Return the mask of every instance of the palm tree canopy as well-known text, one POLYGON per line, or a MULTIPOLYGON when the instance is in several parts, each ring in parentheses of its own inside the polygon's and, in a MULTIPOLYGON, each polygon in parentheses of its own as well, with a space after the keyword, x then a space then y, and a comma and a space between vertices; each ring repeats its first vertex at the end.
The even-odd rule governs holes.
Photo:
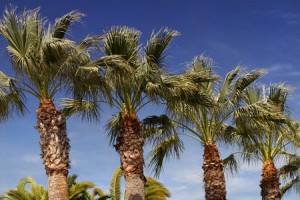
POLYGON ((28 92, 39 99, 52 99, 55 94, 63 87, 67 86, 70 79, 66 77, 74 76, 77 70, 78 66, 84 66, 91 62, 87 50, 91 43, 89 38, 85 38, 82 42, 76 43, 70 39, 64 38, 70 26, 81 18, 83 14, 77 11, 73 11, 57 19, 53 25, 47 23, 45 19, 40 16, 39 9, 29 10, 25 10, 22 14, 18 15, 15 8, 5 9, 3 18, 0 23, 0 33, 8 43, 7 50, 12 61, 13 68, 17 75, 17 80, 22 91, 28 92))
MULTIPOLYGON (((150 166, 152 166, 157 176, 161 171, 164 159, 173 156, 179 158, 180 153, 184 148, 180 138, 183 136, 187 136, 197 140, 198 141, 203 144, 215 143, 217 141, 222 141, 232 143, 233 140, 232 133, 235 129, 231 126, 226 124, 238 106, 244 90, 252 83, 261 76, 265 74, 265 70, 253 70, 247 73, 242 74, 242 68, 237 67, 226 75, 222 85, 216 84, 212 82, 203 82, 198 84, 198 88, 199 92, 207 97, 211 100, 213 106, 204 106, 196 102, 192 103, 184 101, 177 101, 176 99, 172 99, 169 108, 169 115, 153 116, 146 118, 143 122, 144 128, 145 126, 144 132, 149 142, 156 145, 154 149, 149 153, 150 166)), ((190 66, 190 71, 203 71, 207 73, 207 77, 211 77, 215 76, 213 70, 213 64, 211 59, 200 56, 195 59, 190 66)))
POLYGON ((274 161, 275 158, 281 155, 291 155, 288 152, 290 148, 294 146, 292 143, 295 138, 300 138, 295 128, 295 123, 289 115, 286 103, 287 98, 290 91, 288 87, 283 84, 272 84, 267 89, 263 86, 262 88, 249 88, 245 91, 244 102, 244 106, 242 106, 235 111, 235 119, 238 129, 237 134, 240 139, 240 144, 244 153, 245 159, 249 159, 253 156, 264 161, 270 160, 274 161))

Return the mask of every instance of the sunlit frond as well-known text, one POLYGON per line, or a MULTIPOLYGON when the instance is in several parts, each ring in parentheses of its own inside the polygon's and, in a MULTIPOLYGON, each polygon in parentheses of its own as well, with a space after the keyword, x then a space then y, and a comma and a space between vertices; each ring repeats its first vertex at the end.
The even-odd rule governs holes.
POLYGON ((145 55, 146 61, 148 66, 153 69, 158 70, 163 68, 165 64, 165 60, 166 56, 165 52, 168 46, 174 37, 178 36, 179 32, 176 31, 168 28, 162 28, 164 29, 160 29, 157 33, 153 32, 145 48, 145 55))
POLYGON ((171 197, 171 194, 169 190, 161 183, 154 179, 150 177, 146 177, 147 181, 145 184, 145 199, 148 200, 166 200, 166 199, 171 197))
POLYGON ((58 38, 62 39, 66 33, 69 28, 69 26, 78 21, 84 16, 85 16, 84 14, 77 11, 72 11, 55 20, 55 22, 53 26, 52 35, 54 38, 58 38))
POLYGON ((234 102, 238 101, 241 97, 243 91, 252 83, 260 77, 267 73, 266 72, 266 71, 262 69, 257 69, 250 71, 250 72, 243 75, 239 78, 238 79, 234 85, 233 91, 232 92, 231 101, 234 102))
POLYGON ((80 182, 73 185, 69 190, 70 195, 70 199, 75 198, 76 196, 81 194, 88 189, 91 189, 95 187, 95 186, 92 182, 86 181, 82 181, 84 182, 80 182))

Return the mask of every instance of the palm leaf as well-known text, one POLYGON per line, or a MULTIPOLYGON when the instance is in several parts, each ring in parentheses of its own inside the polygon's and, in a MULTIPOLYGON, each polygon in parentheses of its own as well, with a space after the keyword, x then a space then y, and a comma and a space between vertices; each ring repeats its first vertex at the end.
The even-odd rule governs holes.
POLYGON ((65 116, 70 116, 72 115, 81 116, 82 119, 86 119, 89 121, 94 120, 98 121, 100 117, 100 108, 98 102, 88 101, 65 98, 63 98, 60 104, 64 106, 64 107, 62 111, 63 112, 65 116))
POLYGON ((58 38, 62 39, 66 33, 69 27, 69 26, 78 21, 84 16, 84 14, 76 11, 71 11, 60 18, 56 19, 55 23, 53 27, 52 35, 54 38, 58 38))
POLYGON ((149 164, 150 167, 153 168, 153 171, 157 177, 158 177, 160 173, 162 170, 164 161, 165 161, 171 157, 176 157, 178 160, 180 157, 180 153, 183 151, 184 147, 183 143, 179 139, 178 135, 175 134, 170 137, 162 142, 155 146, 148 156, 149 164))
POLYGON ((121 198, 121 178, 123 174, 122 170, 120 169, 122 168, 117 168, 115 171, 113 176, 111 180, 110 187, 110 191, 111 199, 114 200, 120 200, 121 198))
POLYGON ((170 43, 173 39, 175 37, 179 35, 179 32, 172 30, 168 28, 162 28, 164 29, 160 29, 157 33, 153 32, 145 48, 145 53, 146 61, 149 67, 158 70, 156 69, 161 69, 163 68, 166 56, 165 53, 166 49, 170 43))

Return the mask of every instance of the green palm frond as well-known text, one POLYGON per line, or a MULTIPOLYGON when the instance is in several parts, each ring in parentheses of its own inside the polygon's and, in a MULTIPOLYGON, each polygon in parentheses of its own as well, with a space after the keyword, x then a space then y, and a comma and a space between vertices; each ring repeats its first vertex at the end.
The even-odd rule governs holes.
POLYGON ((85 16, 84 14, 76 11, 71 11, 60 18, 56 19, 54 24, 53 27, 52 36, 55 38, 60 38, 60 39, 64 37, 64 36, 68 30, 70 25, 74 23, 75 22, 79 21, 83 16, 85 16))
POLYGON ((286 164, 281 167, 280 166, 279 172, 280 176, 285 179, 286 178, 294 178, 300 175, 300 161, 299 157, 297 158, 295 158, 290 161, 286 164))
POLYGON ((232 154, 227 157, 223 159, 223 161, 225 172, 226 172, 230 175, 233 176, 237 174, 239 170, 239 167, 238 162, 235 156, 233 155, 235 154, 232 154))
POLYGON ((109 138, 110 144, 111 145, 113 145, 117 143, 117 140, 120 135, 121 125, 121 114, 115 114, 106 124, 105 128, 107 132, 109 138))
POLYGON ((6 39, 9 45, 8 45, 7 49, 11 56, 11 58, 15 68, 15 71, 20 74, 25 73, 29 74, 31 63, 32 65, 31 58, 33 56, 34 48, 39 48, 41 40, 43 33, 42 29, 44 21, 40 18, 38 9, 25 11, 20 15, 16 15, 16 8, 12 8, 9 10, 5 9, 3 18, 0 24, 0 32, 2 36, 6 39))
POLYGON ((19 181, 15 190, 8 190, 0 199, 7 200, 47 200, 48 198, 48 194, 46 189, 42 185, 38 185, 32 178, 28 177, 27 177, 25 178, 24 178, 19 181), (28 184, 30 188, 30 190, 29 191, 26 187, 28 184))
POLYGON ((140 32, 135 29, 126 27, 114 27, 104 33, 102 43, 103 41, 103 47, 102 51, 107 55, 121 55, 130 65, 130 66, 135 68, 138 63, 139 59, 140 50, 139 49, 139 44, 138 44, 140 36, 140 32))
POLYGON ((18 114, 23 114, 26 110, 26 108, 24 104, 25 97, 18 87, 18 83, 14 79, 7 76, 4 73, 0 71, 0 108, 1 106, 0 113, 0 122, 6 120, 15 112, 18 114))
POLYGON ((230 94, 232 89, 232 84, 234 80, 238 75, 241 70, 241 68, 240 67, 236 67, 235 69, 226 74, 226 76, 223 82, 223 84, 220 90, 218 97, 218 102, 222 103, 228 100, 230 94))
POLYGON ((182 153, 184 146, 178 135, 175 134, 170 137, 162 142, 155 146, 152 151, 148 154, 149 165, 153 170, 156 177, 158 177, 161 171, 162 171, 163 165, 164 162, 171 157, 174 157, 178 159, 180 158, 180 153, 182 153))
POLYGON ((160 29, 157 33, 153 32, 145 48, 145 53, 146 61, 149 67, 158 70, 156 69, 161 69, 164 67, 165 63, 165 59, 166 57, 165 52, 168 46, 173 39, 175 37, 179 35, 179 32, 176 31, 168 28, 162 28, 164 29, 160 29))
POLYGON ((293 179, 284 185, 280 188, 281 194, 283 196, 284 196, 290 191, 294 190, 298 193, 300 193, 300 178, 298 177, 297 177, 293 179))
POLYGON ((235 84, 232 92, 231 101, 234 102, 238 101, 241 97, 243 91, 252 83, 260 77, 266 74, 266 71, 262 69, 257 69, 253 70, 248 73, 243 75, 239 78, 238 79, 235 84))
POLYGON ((91 189, 95 187, 95 186, 92 182, 86 181, 82 181, 84 182, 80 182, 73 185, 71 187, 69 190, 69 198, 71 199, 76 198, 77 195, 81 195, 82 193, 88 189, 91 189))
POLYGON ((145 184, 145 199, 148 200, 166 200, 166 199, 171 197, 171 194, 169 190, 161 183, 154 179, 150 177, 146 177, 147 181, 145 184))
POLYGON ((115 171, 111 180, 110 187, 110 191, 111 199, 114 200, 120 200, 121 198, 121 178, 123 174, 122 170, 120 169, 122 168, 117 168, 115 171))
POLYGON ((96 187, 95 189, 94 187, 93 194, 94 198, 95 196, 95 200, 106 200, 111 199, 111 195, 106 194, 102 189, 96 187))
POLYGON ((162 115, 158 116, 150 116, 144 119, 143 120, 142 125, 143 123, 143 134, 147 141, 153 144, 157 144, 172 136, 174 134, 176 134, 176 126, 174 122, 166 115, 162 115))
POLYGON ((89 121, 94 120, 98 121, 100 117, 100 110, 99 103, 97 102, 81 100, 71 99, 67 98, 63 98, 60 104, 64 107, 62 111, 63 112, 65 116, 70 116, 74 115, 81 116, 82 119, 86 119, 89 121))

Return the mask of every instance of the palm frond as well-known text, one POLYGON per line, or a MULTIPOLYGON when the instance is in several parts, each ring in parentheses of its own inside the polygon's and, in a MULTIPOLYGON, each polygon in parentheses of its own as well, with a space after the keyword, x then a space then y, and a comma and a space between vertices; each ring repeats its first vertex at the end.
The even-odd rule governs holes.
POLYGON ((74 115, 81 116, 82 119, 85 119, 89 121, 95 120, 98 121, 100 117, 100 110, 99 103, 97 102, 81 100, 71 99, 67 98, 63 98, 60 104, 64 107, 62 111, 64 114, 64 115, 69 117, 70 116, 74 115))
POLYGON ((218 97, 218 102, 220 102, 221 103, 226 101, 229 97, 230 93, 232 89, 232 84, 234 80, 237 76, 241 70, 241 68, 240 67, 236 67, 235 69, 226 74, 226 76, 223 82, 223 84, 220 90, 218 97))
POLYGON ((234 102, 238 101, 241 97, 243 90, 244 90, 252 83, 265 74, 266 74, 266 71, 262 69, 255 69, 246 74, 242 75, 236 82, 234 86, 231 98, 231 101, 234 102))
POLYGON ((111 199, 114 200, 120 200, 121 198, 121 178, 123 174, 122 170, 120 169, 122 168, 117 168, 115 171, 111 180, 110 187, 110 191, 111 199))
POLYGON ((284 196, 290 191, 294 190, 299 193, 300 193, 300 180, 299 176, 295 178, 288 182, 280 188, 281 194, 283 196, 284 196))
POLYGON ((160 29, 157 33, 153 32, 145 48, 145 54, 147 65, 148 66, 153 69, 157 70, 158 69, 162 69, 164 66, 166 57, 165 52, 168 46, 173 39, 175 37, 179 35, 179 32, 176 31, 168 28, 162 28, 164 29, 160 29))
POLYGON ((55 38, 59 38, 62 39, 66 33, 69 28, 70 24, 71 25, 75 22, 79 21, 83 16, 85 16, 84 14, 77 11, 71 11, 60 18, 56 19, 54 24, 52 33, 53 32, 52 36, 55 38))
POLYGON ((145 196, 146 200, 166 200, 166 199, 171 197, 171 194, 169 190, 161 183, 154 179, 150 177, 146 177, 147 181, 145 184, 145 196))
POLYGON ((149 165, 153 170, 154 173, 157 178, 162 170, 164 162, 171 157, 176 157, 178 160, 180 157, 180 153, 182 153, 184 146, 182 142, 179 138, 176 134, 166 139, 162 142, 155 146, 153 150, 148 154, 149 165))
POLYGON ((140 36, 140 32, 135 29, 126 27, 122 27, 114 27, 107 31, 106 32, 103 36, 103 41, 102 39, 103 47, 102 51, 107 55, 120 55, 129 63, 131 67, 135 68, 139 60, 139 56, 140 52, 139 48, 139 44, 138 44, 140 36))
POLYGON ((70 188, 69 191, 70 194, 69 195, 70 199, 77 197, 76 196, 81 194, 88 189, 93 188, 96 186, 91 182, 87 181, 84 181, 82 182, 77 183, 70 188))
POLYGON ((151 143, 153 144, 157 144, 172 136, 174 134, 176 134, 176 126, 174 122, 166 115, 162 115, 158 116, 150 116, 142 120, 143 128, 143 134, 146 141, 151 143))
POLYGON ((120 134, 121 128, 121 114, 115 114, 107 123, 105 127, 109 138, 110 144, 111 145, 113 145, 117 143, 117 140, 120 134))
POLYGON ((0 113, 0 122, 6 120, 15 112, 18 114, 23 114, 26 110, 26 108, 24 104, 25 97, 21 91, 20 90, 16 81, 12 78, 7 76, 2 72, 0 70, 0 108, 1 106, 0 113))
POLYGON ((235 154, 232 154, 227 157, 223 159, 223 161, 225 172, 226 172, 231 176, 233 176, 237 174, 239 170, 239 167, 238 162, 235 156, 233 155, 235 154))

